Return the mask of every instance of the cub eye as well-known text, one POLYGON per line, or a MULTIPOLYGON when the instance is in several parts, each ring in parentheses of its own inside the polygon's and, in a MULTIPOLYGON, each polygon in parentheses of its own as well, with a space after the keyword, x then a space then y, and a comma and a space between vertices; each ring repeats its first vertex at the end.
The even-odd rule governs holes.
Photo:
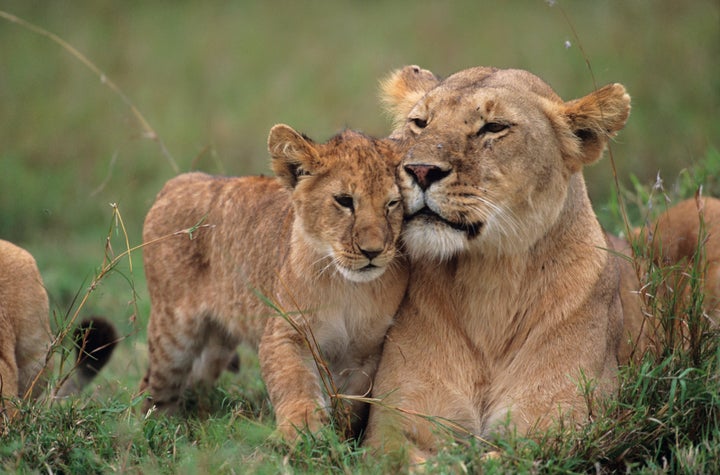
POLYGON ((341 206, 341 207, 346 208, 352 211, 354 208, 353 200, 352 196, 348 195, 336 195, 338 196, 334 196, 335 202, 341 206))
POLYGON ((421 129, 424 129, 427 125, 427 120, 419 118, 412 118, 408 120, 417 127, 421 129))
POLYGON ((397 198, 389 201, 386 206, 388 210, 388 211, 392 210, 397 207, 400 203, 400 199, 398 198, 397 198))
POLYGON ((486 133, 498 133, 509 128, 509 126, 505 124, 494 122, 488 122, 481 127, 476 134, 476 136, 480 136, 486 133))

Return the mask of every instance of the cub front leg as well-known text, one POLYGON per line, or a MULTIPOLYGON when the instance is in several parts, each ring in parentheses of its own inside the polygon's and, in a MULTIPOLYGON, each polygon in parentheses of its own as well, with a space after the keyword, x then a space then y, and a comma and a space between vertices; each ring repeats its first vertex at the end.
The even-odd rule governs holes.
POLYGON ((315 433, 328 422, 328 414, 325 408, 325 399, 315 362, 303 336, 282 318, 276 317, 268 322, 259 347, 259 359, 261 372, 274 408, 278 429, 284 438, 289 441, 296 439, 299 431, 306 429, 315 433))

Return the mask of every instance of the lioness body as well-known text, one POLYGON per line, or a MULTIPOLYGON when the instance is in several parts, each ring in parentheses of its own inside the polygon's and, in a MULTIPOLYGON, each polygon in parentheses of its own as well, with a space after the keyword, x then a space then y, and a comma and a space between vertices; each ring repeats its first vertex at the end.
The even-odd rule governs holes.
MULTIPOLYGON (((505 423, 525 434, 546 427, 562 416, 582 421, 589 412, 582 388, 586 382, 604 395, 616 388, 617 355, 622 323, 617 267, 605 249, 608 245, 588 199, 581 168, 601 157, 607 138, 623 127, 629 111, 629 99, 621 85, 608 86, 582 99, 565 103, 543 82, 526 71, 472 68, 426 87, 424 96, 410 109, 393 97, 405 124, 398 134, 406 151, 400 169, 400 183, 405 205, 406 225, 403 236, 412 267, 407 296, 390 331, 376 378, 374 395, 385 399, 383 406, 372 406, 367 443, 390 450, 407 445, 412 458, 421 460, 438 448, 437 427, 424 418, 407 416, 407 411, 423 414, 472 434, 488 436, 505 423), (406 411, 399 415, 391 409, 395 405, 406 411)), ((396 98, 402 96, 393 85, 413 82, 401 78, 417 70, 405 68, 384 84, 396 98)))
POLYGON ((328 402, 317 368, 302 332, 313 342, 328 365, 339 393, 361 395, 369 392, 384 336, 404 293, 408 273, 395 247, 402 221, 400 198, 393 173, 399 159, 387 142, 376 141, 349 131, 322 145, 314 144, 285 126, 276 126, 271 132, 269 144, 277 179, 262 177, 220 178, 192 172, 167 182, 145 220, 145 243, 203 222, 190 239, 183 233, 146 246, 144 259, 152 307, 149 328, 150 364, 145 383, 157 407, 173 407, 185 385, 199 379, 214 381, 241 341, 259 347, 261 370, 273 403, 279 428, 288 438, 305 425, 315 431, 325 419, 328 402), (260 298, 262 294, 301 327, 299 332, 260 298), (187 378, 194 364, 196 378, 187 378))

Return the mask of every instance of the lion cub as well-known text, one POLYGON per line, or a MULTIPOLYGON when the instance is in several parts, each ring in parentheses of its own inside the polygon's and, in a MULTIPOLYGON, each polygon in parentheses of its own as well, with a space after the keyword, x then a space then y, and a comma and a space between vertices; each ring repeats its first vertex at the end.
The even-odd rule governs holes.
MULTIPOLYGON (((394 178, 399 156, 390 140, 376 140, 348 130, 319 145, 284 124, 271 129, 268 144, 276 177, 215 177, 200 173, 186 173, 167 182, 144 221, 144 261, 151 302, 148 334, 150 365, 142 385, 150 394, 148 406, 174 410, 185 386, 199 382, 213 383, 228 363, 240 341, 259 347, 260 365, 281 433, 292 440, 300 428, 318 429, 327 419, 328 394, 310 347, 316 346, 330 371, 336 389, 342 394, 361 395, 369 393, 384 337, 406 289, 407 269, 397 246, 403 217, 401 198, 394 178), (265 296, 283 313, 282 317, 259 295, 265 296), (197 224, 202 223, 190 234, 177 232, 197 224)), ((362 417, 360 406, 352 411, 362 417)))

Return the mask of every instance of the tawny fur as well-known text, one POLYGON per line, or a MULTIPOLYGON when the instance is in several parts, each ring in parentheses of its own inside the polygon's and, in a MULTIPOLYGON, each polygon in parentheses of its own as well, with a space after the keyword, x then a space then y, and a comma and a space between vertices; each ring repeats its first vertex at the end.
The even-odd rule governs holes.
POLYGON ((51 344, 53 336, 50 330, 48 297, 34 258, 25 250, 7 241, 0 240, 0 278, 0 394, 4 397, 36 397, 45 386, 45 381, 50 372, 51 368, 46 369, 39 380, 32 385, 33 381, 45 365, 46 356, 51 344))
MULTIPOLYGON (((678 324, 683 325, 683 305, 687 305, 689 291, 687 277, 692 274, 695 258, 699 259, 698 270, 703 283, 703 308, 713 326, 720 324, 720 199, 708 197, 684 200, 668 209, 652 224, 635 231, 639 246, 649 246, 654 265, 664 269, 663 285, 658 288, 659 295, 647 296, 667 302, 675 300, 677 306, 669 311, 678 317, 678 324), (677 293, 676 299, 668 299, 668 292, 677 293), (700 248, 703 252, 696 256, 700 248)), ((623 339, 620 352, 620 363, 626 363, 633 359, 637 361, 649 347, 666 344, 660 323, 643 309, 645 305, 641 296, 641 284, 637 274, 642 278, 647 270, 647 264, 640 258, 638 269, 630 260, 635 259, 631 248, 626 240, 613 236, 608 236, 612 248, 623 256, 618 259, 621 272, 621 294, 624 316, 623 339)))
POLYGON ((380 85, 381 93, 381 99, 387 111, 390 115, 393 121, 393 127, 396 131, 400 130, 408 113, 427 91, 430 88, 439 81, 438 77, 434 75, 431 71, 413 65, 407 66, 394 72, 391 76, 381 81, 380 85))
MULTIPOLYGON (((13 398, 37 398, 46 387, 47 378, 52 374, 53 360, 47 356, 54 338, 50 328, 48 296, 35 260, 29 252, 7 241, 0 240, 0 338, 0 428, 6 415, 11 419, 15 412, 13 398), (7 414, 3 413, 4 408, 8 408, 7 414)), ((68 396, 78 392, 91 381, 97 372, 108 360, 117 340, 113 325, 98 316, 85 321, 82 342, 78 346, 77 371, 58 389, 58 396, 68 396), (103 353, 103 358, 96 359, 98 349, 103 353), (101 326, 104 331, 97 331, 101 326)))
MULTIPOLYGON (((400 137, 405 153, 398 174, 407 217, 403 237, 412 268, 407 295, 388 334, 373 392, 385 402, 371 408, 367 444, 387 450, 406 449, 413 460, 422 460, 439 448, 438 427, 424 418, 408 416, 408 412, 424 414, 486 438, 508 422, 510 429, 530 434, 563 419, 583 423, 589 413, 582 387, 586 381, 598 396, 612 393, 617 386, 617 356, 622 324, 617 267, 606 249, 608 244, 591 207, 581 172, 583 166, 598 161, 608 140, 626 124, 631 102, 622 85, 612 84, 575 101, 563 102, 545 82, 525 71, 481 67, 469 69, 428 85, 421 99, 399 120, 405 124, 393 134, 400 137)), ((403 103, 402 85, 386 84, 385 89, 394 91, 388 103, 403 103)), ((408 97, 419 96, 413 88, 408 97)))
MULTIPOLYGON (((406 289, 407 267, 397 247, 402 221, 402 204, 394 173, 400 157, 390 140, 375 140, 348 130, 324 144, 316 144, 283 124, 272 128, 268 144, 276 177, 221 178, 198 173, 184 174, 167 182, 146 218, 144 229, 144 261, 151 302, 151 314, 148 332, 150 365, 142 387, 148 389, 153 404, 162 409, 174 409, 184 387, 202 379, 211 384, 232 359, 236 345, 242 342, 258 348, 261 368, 281 433, 291 440, 299 429, 317 430, 327 420, 328 396, 303 336, 258 296, 263 295, 295 321, 309 339, 315 341, 340 394, 363 395, 369 393, 383 339, 406 289), (185 233, 167 236, 200 223, 191 236, 185 233)), ((352 408, 357 419, 362 419, 362 407, 352 408)))

